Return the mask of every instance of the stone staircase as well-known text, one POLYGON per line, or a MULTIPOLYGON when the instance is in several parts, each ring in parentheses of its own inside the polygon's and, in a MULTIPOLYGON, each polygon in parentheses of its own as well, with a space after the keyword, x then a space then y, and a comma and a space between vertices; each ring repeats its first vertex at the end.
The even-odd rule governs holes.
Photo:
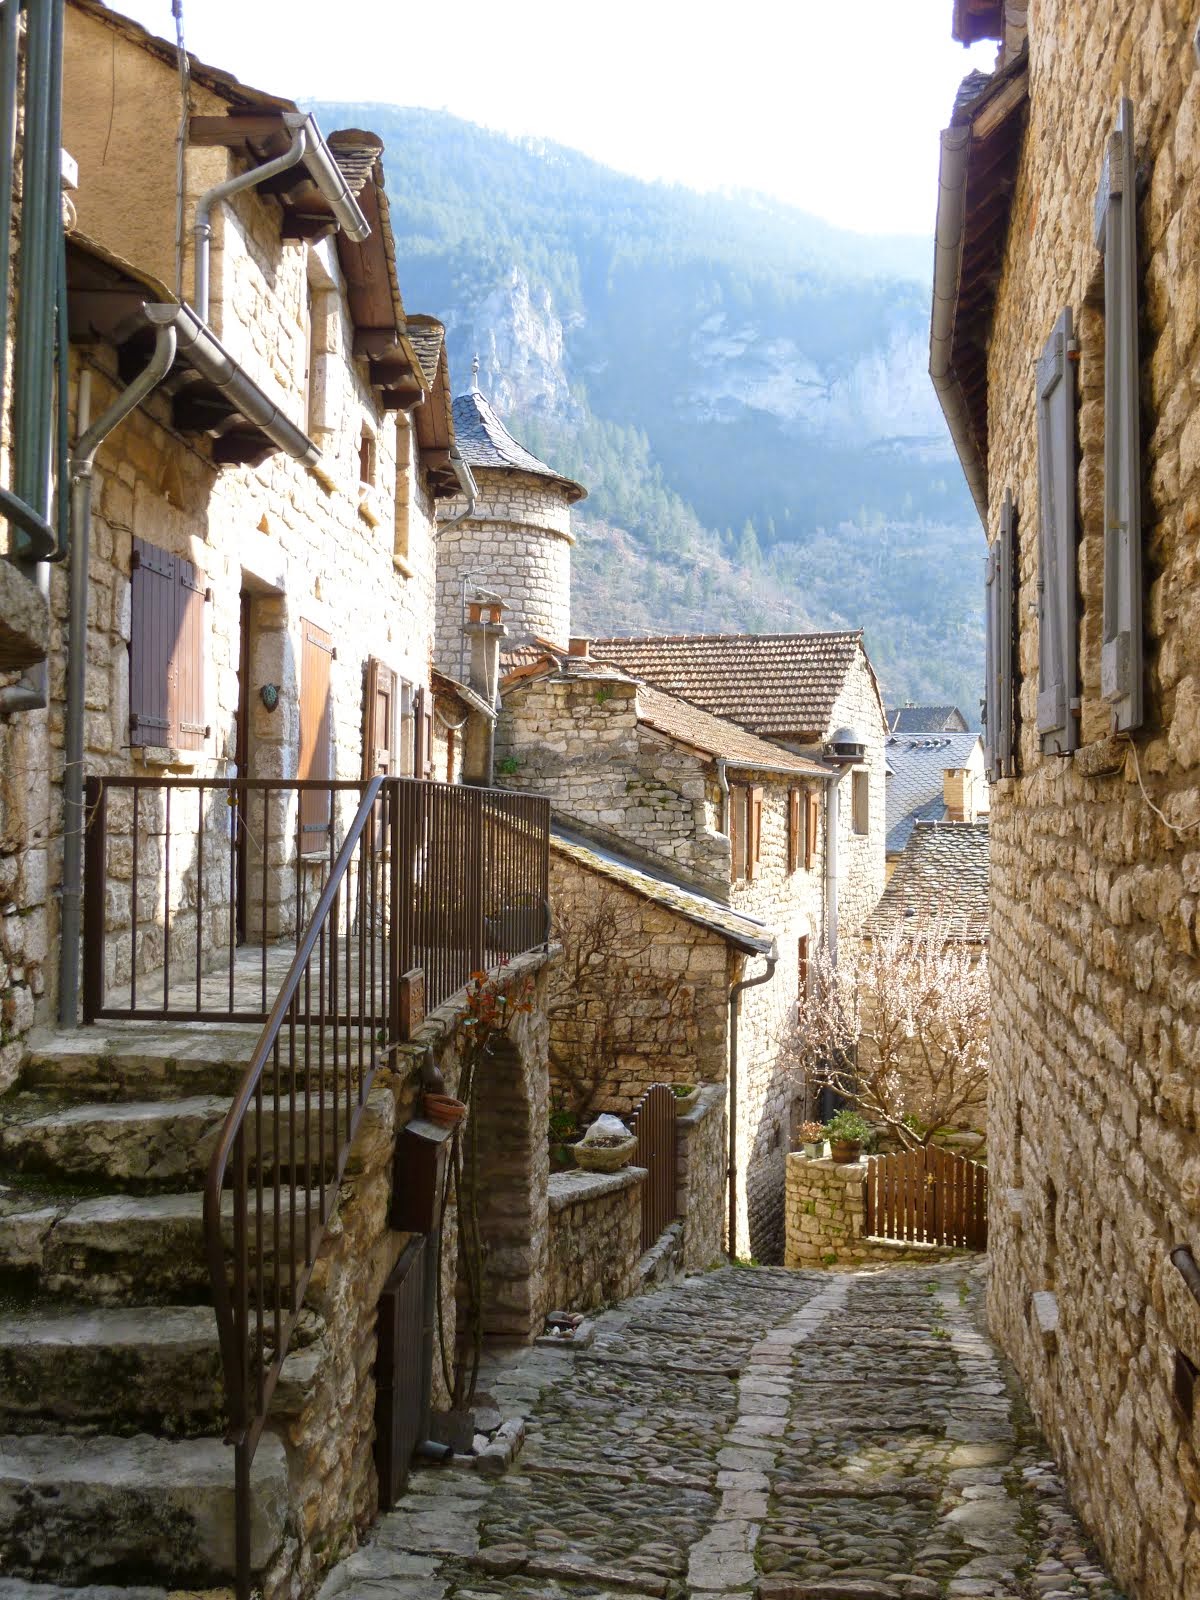
MULTIPOLYGON (((233 1578, 233 1451, 225 1444, 221 1364, 203 1247, 201 1190, 207 1161, 257 1035, 256 1028, 143 1024, 40 1038, 19 1084, 0 1100, 0 1575, 0 1600, 52 1600, 52 1586, 167 1589, 225 1587, 233 1578)), ((277 1563, 290 1531, 288 1464, 281 1438, 267 1431, 259 1444, 253 1467, 252 1561, 259 1575, 277 1563)), ((276 1399, 285 1413, 289 1403, 286 1364, 276 1399)))

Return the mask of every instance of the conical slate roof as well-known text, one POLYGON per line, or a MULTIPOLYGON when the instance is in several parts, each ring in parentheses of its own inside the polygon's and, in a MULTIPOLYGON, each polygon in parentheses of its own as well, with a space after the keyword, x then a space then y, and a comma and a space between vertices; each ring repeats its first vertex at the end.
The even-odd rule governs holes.
POLYGON ((484 395, 476 387, 453 400, 453 418, 456 442, 462 457, 472 469, 507 469, 544 477, 564 487, 568 502, 573 503, 585 497, 587 492, 580 484, 561 475, 518 443, 503 424, 484 395))

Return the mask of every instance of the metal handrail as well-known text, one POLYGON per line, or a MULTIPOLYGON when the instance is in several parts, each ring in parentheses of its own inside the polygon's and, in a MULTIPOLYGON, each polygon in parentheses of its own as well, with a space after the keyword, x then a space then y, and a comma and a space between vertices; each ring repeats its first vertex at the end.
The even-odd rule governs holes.
MULTIPOLYGON (((397 1030, 387 1025, 381 1040, 360 1003, 356 1024, 348 1018, 340 1042, 336 992, 338 923, 343 891, 357 856, 360 866, 356 891, 360 944, 357 978, 361 1002, 366 978, 361 942, 371 937, 365 920, 377 909, 374 864, 376 830, 370 826, 385 779, 371 779, 232 1102, 208 1168, 203 1207, 205 1245, 218 1328, 228 1408, 227 1438, 235 1447, 235 1550, 238 1600, 248 1600, 251 1589, 251 1466, 273 1393, 379 1061, 396 1044, 397 1030), (285 1243, 280 1169, 283 1158, 280 1036, 287 1027, 291 1052, 288 1113, 290 1209, 286 1220, 288 1261, 286 1311, 282 1297, 285 1243), (269 1218, 264 1210, 264 1071, 273 1062, 271 1159, 274 1167, 269 1218), (312 958, 319 957, 318 1079, 315 1109, 310 1074, 312 958), (221 1206, 231 1163, 233 1168, 233 1282, 230 1286, 221 1206), (303 1106, 303 1254, 297 1259, 298 1144, 296 1118, 303 1106), (250 1214, 247 1118, 254 1108, 255 1209, 250 1214), (295 1046, 298 1025, 305 1034, 305 1081, 298 1101, 295 1046), (316 1114, 318 1208, 313 1223, 313 1110, 316 1114), (332 1062, 327 1058, 329 1016, 324 1008, 333 971, 332 1062), (339 1043, 345 1056, 345 1117, 341 1116, 342 1088, 339 1043), (325 1148, 328 1110, 333 1109, 332 1153, 325 1148), (273 1282, 268 1282, 266 1243, 271 1234, 273 1282), (333 1100, 326 1101, 326 1068, 333 1070, 333 1100), (268 1320, 266 1303, 273 1293, 273 1316, 268 1320)), ((385 964, 382 1015, 389 1016, 397 994, 385 964)), ((347 960, 347 989, 353 977, 347 960)))

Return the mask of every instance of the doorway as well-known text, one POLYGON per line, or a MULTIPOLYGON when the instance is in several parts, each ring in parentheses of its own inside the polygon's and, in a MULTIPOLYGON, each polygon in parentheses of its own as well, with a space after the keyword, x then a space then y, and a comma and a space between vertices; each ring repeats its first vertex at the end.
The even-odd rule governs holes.
MULTIPOLYGON (((249 591, 243 589, 240 596, 238 687, 234 757, 238 780, 245 780, 249 775, 251 677, 250 673, 252 612, 253 598, 249 591)), ((238 781, 237 798, 235 848, 235 936, 238 947, 246 944, 249 871, 248 830, 246 825, 248 794, 243 781, 238 781)))

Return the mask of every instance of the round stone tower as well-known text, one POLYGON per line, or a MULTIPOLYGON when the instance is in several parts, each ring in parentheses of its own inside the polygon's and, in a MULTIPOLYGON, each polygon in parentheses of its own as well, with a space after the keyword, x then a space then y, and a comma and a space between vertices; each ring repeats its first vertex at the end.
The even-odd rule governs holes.
POLYGON ((505 605, 506 650, 540 637, 566 648, 570 630, 570 594, 571 506, 587 494, 581 485, 560 475, 515 441, 474 382, 470 391, 453 400, 453 417, 457 447, 479 487, 476 504, 469 517, 463 497, 438 503, 436 664, 454 678, 465 679, 467 660, 464 633, 469 604, 478 591, 499 597, 505 605))

